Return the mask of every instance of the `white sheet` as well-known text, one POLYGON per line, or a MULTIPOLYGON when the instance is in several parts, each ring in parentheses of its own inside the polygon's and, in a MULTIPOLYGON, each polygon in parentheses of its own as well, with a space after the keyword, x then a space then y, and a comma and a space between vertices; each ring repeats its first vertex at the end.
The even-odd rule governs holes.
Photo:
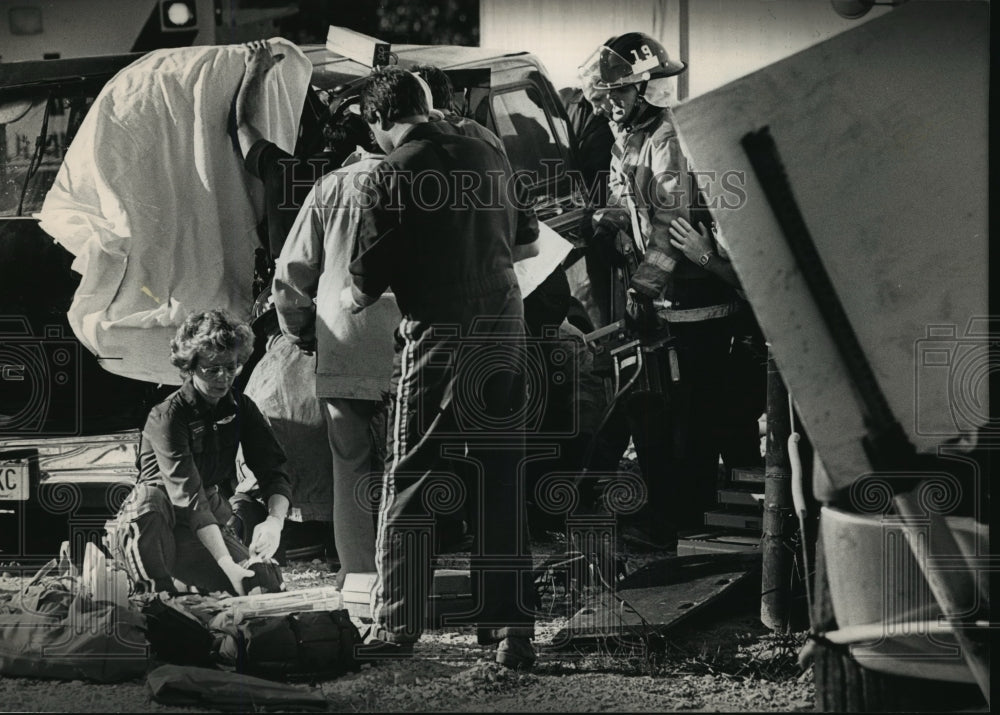
MULTIPOLYGON (((104 368, 119 375, 166 384, 180 384, 178 372, 169 362, 169 340, 188 313, 221 306, 246 319, 250 312, 254 249, 259 243, 254 229, 263 210, 262 184, 243 169, 240 152, 229 132, 232 101, 243 77, 245 48, 234 45, 155 50, 119 72, 101 91, 74 140, 38 216, 42 229, 76 256, 72 267, 83 276, 69 311, 69 322, 78 339, 100 359, 104 368)), ((262 133, 286 151, 292 151, 312 65, 297 47, 276 37, 285 57, 268 75, 262 133)))

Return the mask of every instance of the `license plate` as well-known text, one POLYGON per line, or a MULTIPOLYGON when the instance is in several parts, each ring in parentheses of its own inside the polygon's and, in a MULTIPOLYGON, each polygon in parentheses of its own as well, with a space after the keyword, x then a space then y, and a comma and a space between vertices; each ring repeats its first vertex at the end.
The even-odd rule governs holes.
POLYGON ((27 459, 1 459, 0 464, 0 500, 11 501, 26 501, 29 497, 29 463, 27 459))

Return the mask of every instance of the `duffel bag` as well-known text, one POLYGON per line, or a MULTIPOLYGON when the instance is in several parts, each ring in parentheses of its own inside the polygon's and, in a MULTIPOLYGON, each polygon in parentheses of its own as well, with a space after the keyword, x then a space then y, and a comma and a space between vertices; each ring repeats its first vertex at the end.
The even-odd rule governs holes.
POLYGON ((271 616, 249 617, 235 626, 235 636, 228 634, 223 638, 219 648, 219 662, 234 667, 238 672, 278 680, 307 680, 322 677, 335 677, 360 667, 354 655, 355 646, 361 642, 360 632, 350 620, 347 610, 342 609, 329 611, 310 611, 271 616))

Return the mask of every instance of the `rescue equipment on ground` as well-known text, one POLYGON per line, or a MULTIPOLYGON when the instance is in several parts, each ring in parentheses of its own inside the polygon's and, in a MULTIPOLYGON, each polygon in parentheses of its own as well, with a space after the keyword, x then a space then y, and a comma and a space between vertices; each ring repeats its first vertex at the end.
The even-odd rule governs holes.
POLYGON ((0 592, 0 659, 0 674, 7 676, 85 680, 105 683, 129 680, 142 675, 147 669, 147 644, 143 634, 143 617, 130 607, 127 598, 127 578, 106 560, 93 543, 88 542, 82 572, 71 562, 69 542, 62 542, 60 557, 44 565, 29 582, 16 593, 0 592))
POLYGON ((295 591, 222 598, 197 594, 186 594, 179 596, 156 595, 148 599, 143 609, 152 624, 149 631, 150 644, 159 658, 183 665, 214 664, 225 669, 275 680, 305 680, 323 677, 335 677, 360 667, 354 657, 354 645, 361 643, 361 636, 343 606, 343 600, 337 588, 326 586, 295 591))

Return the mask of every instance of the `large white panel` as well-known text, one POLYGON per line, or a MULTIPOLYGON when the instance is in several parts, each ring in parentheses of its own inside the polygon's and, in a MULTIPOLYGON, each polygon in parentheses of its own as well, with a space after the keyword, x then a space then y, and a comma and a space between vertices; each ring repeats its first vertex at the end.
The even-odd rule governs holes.
POLYGON ((729 191, 720 179, 709 186, 712 196, 735 203, 741 193, 731 189, 743 175, 745 196, 737 208, 715 210, 739 274, 809 431, 835 485, 845 485, 870 468, 860 446, 865 430, 857 398, 739 140, 747 133, 768 127, 784 163, 795 198, 840 299, 892 409, 911 440, 924 452, 986 420, 984 337, 965 338, 972 320, 987 315, 988 4, 984 2, 915 0, 876 19, 677 107, 676 116, 682 142, 696 167, 728 174, 729 191))

